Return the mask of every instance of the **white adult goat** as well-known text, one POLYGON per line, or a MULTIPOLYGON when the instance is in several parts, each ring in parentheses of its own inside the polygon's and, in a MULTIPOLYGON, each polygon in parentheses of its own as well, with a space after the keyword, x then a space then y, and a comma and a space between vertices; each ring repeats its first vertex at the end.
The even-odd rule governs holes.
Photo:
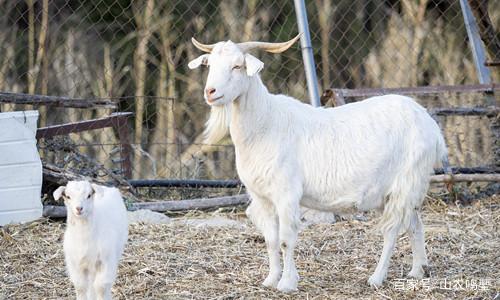
POLYGON ((299 36, 288 42, 278 43, 249 42, 236 44, 230 41, 207 45, 192 41, 199 50, 211 53, 202 55, 189 63, 191 69, 205 64, 210 67, 205 87, 205 100, 212 107, 206 130, 208 143, 215 143, 229 131, 235 147, 237 172, 253 200, 246 213, 264 235, 269 255, 270 271, 263 285, 276 287, 283 292, 297 290, 298 276, 293 257, 299 226, 299 205, 319 210, 345 213, 354 209, 363 211, 377 209, 383 211, 380 225, 384 236, 384 245, 381 257, 375 271, 368 281, 371 285, 380 286, 385 278, 398 233, 404 229, 409 233, 413 254, 413 267, 408 276, 419 278, 423 276, 423 265, 427 264, 422 223, 419 214, 419 209, 426 193, 433 167, 446 157, 446 147, 438 125, 421 106, 408 97, 393 95, 375 97, 359 102, 329 109, 315 108, 287 96, 270 94, 258 75, 264 64, 246 51, 254 48, 276 53, 284 52, 297 40, 299 36), (283 251, 284 268, 281 276, 279 248, 283 251))
POLYGON ((64 250, 66 265, 69 276, 75 287, 77 299, 111 299, 111 288, 115 280, 119 261, 126 243, 128 234, 128 227, 126 210, 119 190, 115 188, 109 188, 90 183, 86 181, 69 181, 66 186, 62 186, 55 190, 53 194, 56 200, 63 197, 67 210, 67 226, 64 237, 64 250))

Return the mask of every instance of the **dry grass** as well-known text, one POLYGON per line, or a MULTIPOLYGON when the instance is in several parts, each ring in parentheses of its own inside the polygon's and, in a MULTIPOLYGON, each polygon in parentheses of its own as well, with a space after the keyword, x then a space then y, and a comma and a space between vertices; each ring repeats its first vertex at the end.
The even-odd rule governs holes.
MULTIPOLYGON (((401 236, 384 288, 373 290, 365 282, 374 268, 382 245, 381 235, 373 235, 373 221, 362 222, 353 220, 343 221, 333 225, 314 225, 301 233, 297 254, 297 262, 300 275, 299 292, 287 295, 263 287, 259 284, 266 277, 267 261, 264 240, 252 226, 242 228, 198 228, 177 223, 165 225, 131 225, 129 242, 120 266, 118 278, 112 292, 116 299, 230 299, 238 298, 256 299, 362 299, 366 298, 387 299, 408 299, 499 298, 500 286, 498 278, 500 267, 499 250, 500 196, 494 196, 465 207, 445 204, 439 200, 431 199, 427 202, 424 212, 427 246, 430 262, 430 283, 434 285, 428 291, 420 286, 415 290, 399 290, 396 284, 400 278, 406 284, 410 283, 403 275, 409 271, 411 263, 410 248, 407 237, 401 236), (490 279, 487 290, 442 289, 439 285, 445 278, 449 281, 470 279, 490 279)), ((0 228, 0 299, 53 299, 74 298, 74 293, 64 270, 62 246, 63 222, 43 220, 25 225, 0 228)), ((242 219, 245 223, 243 212, 233 213, 218 213, 230 218, 242 219)), ((203 213, 195 213, 183 218, 207 217, 203 213)))

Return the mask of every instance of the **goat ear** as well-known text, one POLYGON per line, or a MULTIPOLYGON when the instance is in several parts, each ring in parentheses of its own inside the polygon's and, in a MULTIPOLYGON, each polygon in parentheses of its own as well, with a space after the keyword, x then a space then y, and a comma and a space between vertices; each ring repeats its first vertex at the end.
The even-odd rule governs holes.
POLYGON ((60 187, 56 189, 53 193, 53 196, 56 201, 59 200, 64 193, 66 187, 64 186, 60 186, 60 187))
POLYGON ((104 192, 103 187, 94 183, 92 183, 91 186, 94 194, 100 195, 101 196, 104 192))
POLYGON ((188 67, 191 69, 193 69, 197 68, 201 65, 208 65, 208 60, 209 54, 204 54, 193 60, 188 63, 188 67))
POLYGON ((249 76, 253 76, 262 70, 264 66, 264 63, 255 57, 249 54, 245 54, 245 63, 248 77, 249 76))

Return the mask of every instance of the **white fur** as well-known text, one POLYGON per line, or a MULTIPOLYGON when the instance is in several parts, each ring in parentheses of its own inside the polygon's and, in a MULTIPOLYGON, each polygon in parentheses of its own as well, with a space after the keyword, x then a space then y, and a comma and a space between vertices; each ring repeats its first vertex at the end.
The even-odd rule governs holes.
POLYGON ((128 227, 126 210, 119 189, 100 186, 84 181, 69 181, 66 187, 60 187, 53 193, 56 200, 63 196, 67 210, 67 226, 64 237, 64 250, 66 266, 69 276, 75 287, 77 299, 111 299, 111 288, 115 280, 119 261, 126 243, 128 234, 128 227), (76 208, 82 208, 80 212, 76 208))
POLYGON ((206 128, 204 133, 205 137, 205 142, 208 144, 215 144, 219 141, 226 136, 229 130, 229 126, 231 117, 231 103, 221 106, 211 106, 211 112, 209 118, 206 123, 206 128))
POLYGON ((219 42, 208 57, 209 73, 206 87, 215 88, 220 99, 212 105, 212 110, 230 106, 230 116, 219 114, 210 116, 207 129, 210 136, 219 138, 224 135, 228 124, 231 137, 235 146, 237 170, 253 201, 247 210, 248 216, 264 235, 268 250, 270 266, 269 274, 263 284, 286 292, 297 290, 298 276, 293 257, 299 226, 299 205, 314 209, 339 213, 377 209, 383 212, 380 225, 384 238, 384 246, 380 260, 368 283, 374 286, 380 286, 385 278, 398 233, 405 230, 409 233, 413 252, 413 267, 409 275, 418 278, 423 276, 422 266, 427 264, 422 223, 418 212, 427 190, 433 167, 446 158, 446 148, 440 129, 424 108, 408 97, 391 95, 370 98, 363 101, 329 109, 315 108, 287 96, 270 94, 257 75, 250 76, 245 72, 231 67, 248 55, 241 52, 233 42, 219 42), (280 263, 280 247, 283 254, 283 272, 280 263))

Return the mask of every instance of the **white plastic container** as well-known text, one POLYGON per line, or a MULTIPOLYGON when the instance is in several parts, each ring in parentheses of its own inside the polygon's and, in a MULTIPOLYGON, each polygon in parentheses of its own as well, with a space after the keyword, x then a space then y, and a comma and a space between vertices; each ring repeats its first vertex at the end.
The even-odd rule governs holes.
POLYGON ((43 207, 41 201, 42 171, 42 166, 36 144, 36 136, 38 115, 38 111, 19 111, 13 112, 0 113, 0 226, 11 223, 18 223, 30 221, 40 218, 42 214, 43 207))

